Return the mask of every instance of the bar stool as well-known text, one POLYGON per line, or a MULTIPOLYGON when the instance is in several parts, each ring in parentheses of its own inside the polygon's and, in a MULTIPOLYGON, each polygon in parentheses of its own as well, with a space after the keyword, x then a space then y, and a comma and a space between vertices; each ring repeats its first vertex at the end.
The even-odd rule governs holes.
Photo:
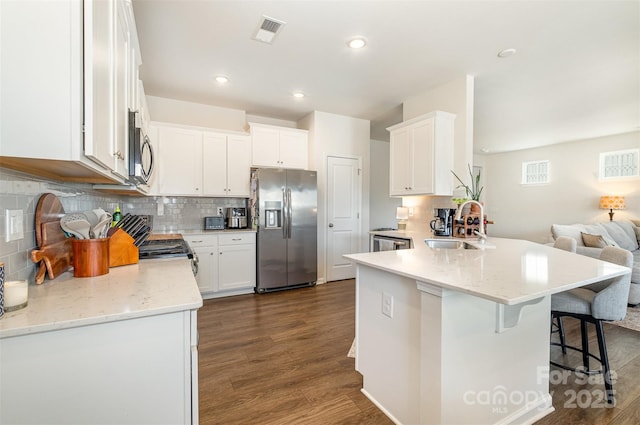
MULTIPOLYGON (((551 319, 551 334, 558 332, 560 341, 560 343, 563 354, 566 354, 565 334, 562 319, 560 316, 555 317, 555 321, 552 314, 551 319)), ((576 253, 577 247, 577 241, 573 238, 565 236, 559 236, 555 241, 553 247, 559 249, 561 249, 569 252, 576 253)))
MULTIPOLYGON (((573 368, 551 361, 552 365, 568 370, 588 375, 603 374, 607 399, 608 403, 613 405, 615 401, 603 328, 603 321, 615 321, 624 319, 627 309, 631 274, 630 272, 624 275, 586 286, 551 295, 551 308, 552 318, 559 320, 563 317, 567 316, 576 318, 580 320, 582 344, 580 348, 569 346, 562 339, 560 343, 551 343, 552 345, 561 346, 564 354, 567 348, 582 353, 583 369, 573 368), (587 323, 594 323, 598 342, 600 358, 589 352, 587 327, 587 323), (592 370, 589 366, 589 357, 599 361, 602 367, 598 370, 592 370)), ((600 256, 601 260, 613 263, 631 268, 633 260, 632 252, 616 247, 604 247, 600 256)))

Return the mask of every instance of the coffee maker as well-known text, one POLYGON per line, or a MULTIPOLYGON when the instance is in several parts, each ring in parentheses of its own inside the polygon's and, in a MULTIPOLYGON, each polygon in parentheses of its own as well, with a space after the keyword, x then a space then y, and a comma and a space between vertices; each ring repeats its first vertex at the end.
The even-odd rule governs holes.
POLYGON ((445 208, 434 208, 434 215, 435 219, 430 222, 430 226, 435 236, 453 236, 453 220, 457 209, 445 208))

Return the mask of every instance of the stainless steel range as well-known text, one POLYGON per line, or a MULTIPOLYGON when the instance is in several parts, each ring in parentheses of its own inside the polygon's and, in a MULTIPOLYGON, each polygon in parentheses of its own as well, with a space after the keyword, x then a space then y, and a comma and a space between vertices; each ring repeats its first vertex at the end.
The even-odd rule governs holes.
POLYGON ((184 239, 178 238, 172 239, 156 239, 148 240, 139 247, 139 259, 153 259, 186 257, 191 259, 191 264, 194 275, 197 275, 198 269, 198 257, 191 249, 187 242, 184 239))

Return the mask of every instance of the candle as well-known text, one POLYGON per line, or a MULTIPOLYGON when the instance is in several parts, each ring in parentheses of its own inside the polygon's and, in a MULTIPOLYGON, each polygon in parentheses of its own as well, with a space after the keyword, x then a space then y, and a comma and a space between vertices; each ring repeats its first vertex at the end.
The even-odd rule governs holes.
POLYGON ((10 281, 4 282, 4 308, 5 312, 9 312, 23 308, 27 306, 28 298, 28 283, 25 279, 21 281, 10 281))

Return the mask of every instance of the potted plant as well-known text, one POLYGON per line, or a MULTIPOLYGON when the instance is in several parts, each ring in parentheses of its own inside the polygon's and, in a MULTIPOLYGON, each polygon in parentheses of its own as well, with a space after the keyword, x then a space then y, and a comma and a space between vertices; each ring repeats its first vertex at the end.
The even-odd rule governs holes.
MULTIPOLYGON (((452 169, 451 171, 454 176, 460 184, 455 189, 464 188, 466 193, 467 197, 480 203, 480 198, 482 194, 483 188, 480 184, 480 180, 481 176, 479 171, 475 176, 470 165, 468 163, 468 168, 471 184, 467 185, 452 169)), ((475 210, 476 205, 472 204, 471 209, 475 210)))

